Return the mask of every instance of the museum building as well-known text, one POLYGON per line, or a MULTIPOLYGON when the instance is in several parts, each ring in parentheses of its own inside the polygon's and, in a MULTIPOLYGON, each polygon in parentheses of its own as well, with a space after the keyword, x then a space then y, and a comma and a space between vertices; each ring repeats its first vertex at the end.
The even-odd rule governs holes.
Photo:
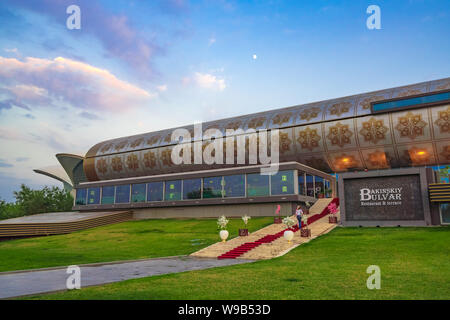
POLYGON ((57 157, 67 175, 63 178, 52 176, 72 185, 76 192, 74 210, 101 210, 132 209, 136 218, 193 217, 239 216, 245 214, 256 216, 273 216, 276 205, 281 205, 283 215, 291 214, 296 205, 315 202, 319 198, 339 197, 342 225, 437 225, 450 223, 450 187, 447 174, 442 174, 442 167, 450 164, 450 78, 437 80, 247 115, 203 123, 202 130, 215 129, 223 136, 223 154, 235 159, 234 163, 194 164, 173 164, 172 153, 178 144, 200 144, 203 151, 215 140, 195 135, 194 125, 103 141, 93 146, 84 156, 58 153, 57 157), (278 171, 269 175, 260 173, 267 165, 251 163, 249 153, 254 143, 269 149, 275 129, 278 133, 279 150, 278 171), (234 141, 232 148, 224 147, 228 129, 233 129, 236 135, 245 138, 245 164, 237 161, 238 147, 234 141), (193 138, 185 140, 171 140, 174 129, 186 129, 193 138), (249 138, 252 130, 266 132, 269 138, 265 141, 249 138))

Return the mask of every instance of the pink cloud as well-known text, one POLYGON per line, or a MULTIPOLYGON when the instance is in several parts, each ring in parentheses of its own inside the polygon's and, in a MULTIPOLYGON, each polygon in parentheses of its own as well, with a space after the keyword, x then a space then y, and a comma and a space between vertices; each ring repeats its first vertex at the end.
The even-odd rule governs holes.
POLYGON ((156 95, 125 81, 119 79, 106 69, 102 69, 85 63, 61 57, 52 60, 31 57, 27 57, 23 61, 13 58, 5 58, 0 56, 0 91, 12 97, 15 101, 29 106, 58 105, 62 102, 76 108, 98 110, 105 110, 117 112, 139 106, 147 102, 156 95))

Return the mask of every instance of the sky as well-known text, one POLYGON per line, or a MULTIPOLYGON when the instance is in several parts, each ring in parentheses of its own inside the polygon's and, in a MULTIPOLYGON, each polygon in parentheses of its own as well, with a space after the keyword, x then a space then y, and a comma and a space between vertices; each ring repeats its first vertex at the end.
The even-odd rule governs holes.
POLYGON ((84 155, 91 146, 103 140, 290 106, 442 78, 450 77, 450 0, 345 1, 293 1, 169 0, 163 1, 37 0, 0 0, 0 200, 13 201, 13 192, 24 183, 34 188, 61 184, 50 178, 34 173, 32 169, 58 164, 54 154, 65 152, 84 155), (366 22, 370 15, 366 11, 371 4, 380 7, 381 29, 368 29, 366 22), (70 15, 66 11, 70 5, 78 5, 81 15, 80 29, 68 29, 66 22, 70 15))

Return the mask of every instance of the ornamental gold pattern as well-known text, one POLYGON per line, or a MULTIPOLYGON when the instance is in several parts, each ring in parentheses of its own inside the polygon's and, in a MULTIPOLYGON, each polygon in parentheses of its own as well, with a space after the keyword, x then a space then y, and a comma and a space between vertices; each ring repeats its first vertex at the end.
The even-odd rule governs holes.
POLYGON ((297 140, 299 143, 302 149, 307 149, 311 151, 316 148, 319 147, 320 136, 318 134, 318 129, 312 129, 308 126, 306 129, 299 132, 297 140))
POLYGON ((424 135, 424 128, 428 125, 422 118, 422 114, 415 114, 412 112, 408 112, 405 116, 398 118, 398 123, 395 128, 399 131, 401 137, 407 137, 413 140, 418 137, 424 135))
POLYGON ((362 123, 362 129, 358 132, 363 136, 365 141, 372 142, 370 143, 376 144, 380 141, 385 139, 385 135, 388 131, 389 130, 384 124, 383 120, 372 117, 367 121, 362 123))
POLYGON ((335 125, 330 127, 329 130, 327 137, 331 142, 332 145, 336 145, 342 148, 343 147, 347 144, 351 144, 350 137, 354 134, 349 130, 349 125, 345 124, 341 124, 339 121, 335 125))

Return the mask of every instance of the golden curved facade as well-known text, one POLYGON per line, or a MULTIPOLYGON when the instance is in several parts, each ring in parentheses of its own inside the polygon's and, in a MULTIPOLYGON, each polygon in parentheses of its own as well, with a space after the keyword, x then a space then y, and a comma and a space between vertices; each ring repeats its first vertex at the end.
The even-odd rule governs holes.
MULTIPOLYGON (((427 165, 450 164, 450 104, 377 114, 372 114, 370 103, 389 99, 442 91, 450 89, 450 78, 438 80, 308 104, 204 123, 201 129, 215 128, 220 130, 225 137, 225 129, 279 129, 280 162, 295 161, 326 172, 340 172, 350 170, 367 170, 427 165)), ((170 140, 173 129, 160 131, 105 141, 93 146, 88 152, 84 161, 84 170, 89 181, 117 179, 168 173, 229 167, 234 165, 198 165, 190 164, 174 165, 171 160, 171 151, 176 143, 170 140)), ((193 136, 194 126, 182 127, 189 130, 193 136)), ((203 147, 211 142, 203 141, 203 147)))

